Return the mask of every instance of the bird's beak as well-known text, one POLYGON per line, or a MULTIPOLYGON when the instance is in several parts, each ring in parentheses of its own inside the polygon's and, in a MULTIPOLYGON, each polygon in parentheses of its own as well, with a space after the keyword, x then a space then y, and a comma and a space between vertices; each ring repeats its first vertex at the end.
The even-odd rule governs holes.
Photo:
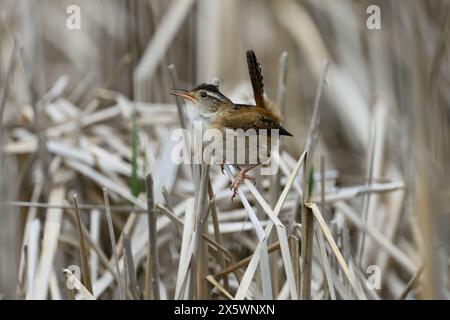
POLYGON ((172 89, 171 91, 170 89, 170 94, 177 96, 179 96, 185 99, 188 99, 194 102, 196 101, 195 97, 189 91, 180 89, 172 89))

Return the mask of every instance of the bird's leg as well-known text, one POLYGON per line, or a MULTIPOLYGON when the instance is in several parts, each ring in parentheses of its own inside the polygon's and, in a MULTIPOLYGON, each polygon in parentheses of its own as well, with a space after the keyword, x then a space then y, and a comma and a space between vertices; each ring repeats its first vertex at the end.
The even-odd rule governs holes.
POLYGON ((245 178, 253 182, 253 184, 256 184, 256 180, 254 177, 247 175, 247 172, 251 170, 260 165, 260 163, 257 163, 245 169, 242 169, 238 167, 239 171, 234 180, 230 186, 230 189, 233 193, 231 200, 233 201, 237 194, 238 187, 239 187, 242 182, 243 182, 245 178))

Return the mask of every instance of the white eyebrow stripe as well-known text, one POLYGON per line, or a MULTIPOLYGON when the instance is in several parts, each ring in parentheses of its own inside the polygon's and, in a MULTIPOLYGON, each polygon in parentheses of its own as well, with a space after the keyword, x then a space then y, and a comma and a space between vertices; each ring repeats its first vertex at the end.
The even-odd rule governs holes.
POLYGON ((205 93, 208 93, 206 94, 213 98, 217 99, 221 101, 225 101, 224 97, 220 94, 219 94, 212 92, 209 91, 205 93))

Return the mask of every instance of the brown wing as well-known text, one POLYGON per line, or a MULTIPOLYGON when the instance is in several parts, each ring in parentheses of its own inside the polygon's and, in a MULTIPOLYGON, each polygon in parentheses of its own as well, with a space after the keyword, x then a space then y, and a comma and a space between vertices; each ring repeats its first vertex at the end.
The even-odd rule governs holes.
POLYGON ((249 106, 245 107, 243 106, 237 110, 228 113, 220 117, 219 120, 212 124, 212 127, 221 128, 223 127, 233 129, 242 129, 245 131, 249 129, 254 129, 258 132, 259 129, 278 129, 280 135, 293 136, 281 124, 279 118, 267 109, 255 106, 249 106))

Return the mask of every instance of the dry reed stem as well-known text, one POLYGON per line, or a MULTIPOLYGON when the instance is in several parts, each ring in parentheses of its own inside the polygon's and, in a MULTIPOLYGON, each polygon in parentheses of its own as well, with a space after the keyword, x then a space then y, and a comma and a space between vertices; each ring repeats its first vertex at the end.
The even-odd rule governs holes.
MULTIPOLYGON (((239 189, 237 189, 238 195, 247 212, 250 219, 253 225, 259 241, 258 245, 255 251, 259 252, 261 259, 260 264, 262 281, 263 293, 265 299, 271 300, 273 296, 271 280, 270 268, 267 249, 267 245, 268 235, 264 230, 261 225, 253 209, 249 203, 247 198, 243 192, 239 189)), ((233 181, 233 175, 229 165, 225 163, 225 170, 230 180, 233 181)), ((248 286, 253 278, 247 278, 246 282, 242 279, 241 285, 248 282, 248 286)), ((240 298, 234 297, 238 300, 240 298)))
POLYGON ((89 291, 89 292, 93 294, 92 282, 90 272, 88 252, 86 248, 84 236, 82 229, 82 225, 80 212, 78 206, 78 194, 73 195, 74 208, 76 219, 76 225, 78 233, 79 241, 80 253, 82 269, 83 279, 83 284, 89 291))
MULTIPOLYGON (((155 209, 153 194, 153 180, 151 174, 148 174, 146 180, 147 199, 148 219, 148 230, 149 234, 148 247, 147 266, 151 266, 151 273, 145 277, 151 282, 146 284, 146 297, 149 298, 149 288, 152 288, 153 299, 160 300, 159 273, 159 257, 157 245, 157 229, 156 227, 157 213, 155 209)), ((148 267, 146 272, 149 272, 148 267)))
POLYGON ((178 268, 176 286, 175 291, 175 295, 174 299, 181 299, 184 293, 184 289, 188 282, 188 270, 190 266, 192 252, 191 248, 192 238, 195 222, 195 201, 193 198, 189 198, 186 209, 181 246, 179 264, 178 268))
MULTIPOLYGON (((211 217, 213 224, 214 232, 214 236, 215 240, 218 244, 223 245, 222 234, 221 236, 220 230, 219 223, 217 215, 217 208, 215 204, 216 203, 214 203, 211 210, 211 217)), ((222 252, 218 252, 218 260, 219 264, 223 270, 224 269, 228 267, 227 266, 224 255, 222 252)), ((214 193, 212 187, 211 182, 209 182, 208 189, 208 194, 210 199, 214 199, 214 193)), ((230 289, 227 275, 223 279, 224 285, 224 287, 228 292, 230 289)))
MULTIPOLYGON (((294 235, 290 234, 288 238, 290 247, 290 251, 292 256, 292 261, 295 281, 298 289, 300 288, 300 278, 299 247, 299 239, 294 235)), ((297 293, 300 295, 300 292, 297 293)))
POLYGON ((210 275, 209 274, 206 278, 206 280, 212 284, 212 285, 218 289, 220 293, 221 293, 227 298, 231 300, 233 300, 233 297, 226 288, 225 288, 216 281, 215 278, 210 275))
MULTIPOLYGON (((330 296, 331 300, 336 300, 336 296, 334 288, 333 280, 330 271, 331 266, 330 264, 325 246, 325 243, 323 238, 323 234, 316 229, 315 228, 317 239, 318 237, 318 243, 325 277, 327 282, 327 286, 330 296)), ((321 156, 320 166, 321 196, 321 210, 324 214, 325 210, 325 203, 326 205, 325 198, 325 157, 321 156)))
MULTIPOLYGON (((46 299, 48 290, 49 281, 53 268, 53 262, 56 254, 58 243, 57 241, 61 226, 62 218, 62 209, 51 209, 48 209, 44 229, 44 236, 42 244, 42 249, 38 267, 36 272, 35 281, 32 299, 41 300, 46 299)), ((65 192, 65 187, 58 187, 51 190, 49 197, 49 204, 60 204, 64 198, 65 192)))
MULTIPOLYGON (((16 66, 16 62, 18 49, 18 45, 16 41, 14 41, 13 47, 10 58, 8 64, 6 74, 3 90, 1 91, 0 102, 0 124, 4 123, 3 122, 3 116, 4 112, 5 104, 9 91, 9 86, 11 82, 10 79, 12 76, 16 66)), ((4 136, 2 134, 3 129, 3 125, 0 125, 0 136, 4 136)), ((1 155, 1 150, 0 153, 1 155)))
MULTIPOLYGON (((90 223, 89 233, 93 241, 97 243, 99 242, 100 232, 100 226, 101 220, 100 211, 96 210, 92 210, 90 213, 90 220, 89 225, 90 223)), ((96 280, 98 275, 99 257, 96 253, 94 249, 90 249, 90 272, 92 281, 96 280)))
POLYGON ((310 173, 313 167, 314 156, 314 152, 317 146, 319 139, 319 131, 320 117, 319 108, 328 68, 328 61, 325 61, 322 70, 315 98, 312 118, 310 122, 306 144, 305 166, 303 172, 303 181, 302 186, 303 194, 301 199, 302 203, 301 210, 302 235, 301 250, 302 255, 301 270, 302 271, 301 275, 300 298, 303 300, 311 298, 311 272, 313 255, 314 221, 311 210, 306 205, 310 200, 311 195, 309 193, 310 187, 313 181, 310 181, 310 173))
POLYGON ((408 282, 402 292, 399 296, 397 300, 404 300, 407 298, 408 294, 411 290, 414 285, 415 284, 416 284, 422 273, 424 268, 423 267, 423 266, 417 269, 417 270, 408 282))
MULTIPOLYGON (((288 64, 288 55, 285 51, 281 53, 279 58, 278 77, 277 90, 277 94, 276 103, 280 111, 280 113, 284 119, 285 114, 286 94, 286 87, 288 64)), ((273 208, 275 206, 280 194, 280 184, 281 174, 278 169, 277 172, 270 177, 271 182, 269 190, 270 192, 270 203, 273 208)), ((273 290, 275 296, 278 292, 279 288, 278 256, 279 255, 275 254, 270 257, 271 259, 271 270, 273 277, 273 290)), ((275 241, 275 236, 274 234, 269 237, 269 245, 275 241)), ((273 157, 272 161, 276 161, 279 157, 278 154, 277 157, 273 157)))
MULTIPOLYGON (((313 255, 313 247, 314 225, 313 215, 311 210, 306 205, 308 196, 306 196, 309 184, 308 180, 304 180, 306 181, 303 185, 303 191, 301 215, 301 271, 300 294, 300 299, 305 300, 309 300, 311 296, 312 265, 313 255)), ((309 179, 304 177, 309 176, 309 171, 306 170, 306 164, 304 167, 303 175, 304 179, 309 179)), ((306 162, 308 162, 308 154, 306 154, 306 162)))
MULTIPOLYGON (((19 264, 18 279, 19 284, 24 283, 23 278, 25 270, 25 258, 23 255, 23 247, 28 244, 29 240, 29 231, 32 223, 36 216, 37 208, 33 206, 28 209, 25 225, 23 238, 21 246, 21 255, 19 264)), ((37 201, 42 193, 43 188, 43 184, 42 179, 39 179, 35 185, 31 197, 31 201, 37 201)))
POLYGON ((29 241, 27 247, 24 246, 24 259, 26 259, 26 271, 27 277, 26 299, 31 299, 33 296, 33 292, 35 280, 35 275, 38 258, 39 252, 39 237, 41 229, 41 224, 38 219, 34 219, 30 224, 29 237, 29 241))
MULTIPOLYGON (((252 279, 255 272, 260 259, 260 252, 262 244, 262 241, 260 241, 250 262, 246 270, 243 278, 240 284, 237 292, 235 296, 236 299, 243 299, 249 288, 252 279)), ((279 213, 284 203, 298 173, 303 164, 305 153, 300 156, 296 166, 289 177, 287 182, 273 211, 273 213, 276 217, 279 213)), ((265 229, 265 234, 270 234, 274 224, 271 220, 267 225, 265 229)), ((296 291, 294 296, 296 296, 296 291)), ((292 299, 292 292, 291 297, 292 299)))
POLYGON ((208 212, 208 200, 209 173, 210 167, 206 163, 201 166, 201 172, 200 179, 196 195, 196 204, 195 208, 196 214, 196 221, 193 242, 193 257, 191 269, 191 293, 196 292, 197 299, 206 299, 208 295, 205 277, 206 279, 208 265, 207 248, 202 240, 201 235, 205 233, 206 231, 205 225, 208 212))
POLYGON ((116 248, 116 242, 113 227, 111 212, 109 204, 109 199, 108 190, 105 186, 103 189, 103 193, 106 212, 108 226, 108 230, 112 249, 116 270, 116 274, 119 291, 119 296, 121 300, 124 300, 125 298, 119 264, 119 259, 116 248))
POLYGON ((319 230, 315 229, 319 247, 320 255, 326 281, 327 286, 330 296, 331 300, 336 300, 336 296, 334 288, 333 280, 330 271, 331 267, 325 246, 325 241, 324 243, 323 235, 319 230))
MULTIPOLYGON (((245 180, 245 184, 250 188, 250 190, 255 198, 259 203, 264 211, 266 212, 270 219, 274 224, 276 228, 278 238, 280 242, 280 249, 284 267, 286 276, 288 281, 288 285, 289 289, 292 299, 297 299, 297 290, 293 272, 292 268, 292 264, 288 241, 287 238, 287 230, 278 218, 278 217, 270 207, 265 200, 258 191, 249 181, 245 180)), ((270 232, 266 235, 270 237, 270 232)))
POLYGON ((331 234, 316 204, 314 203, 307 203, 306 206, 310 208, 320 227, 323 233, 329 244, 332 251, 337 258, 338 262, 342 269, 354 292, 359 299, 361 295, 356 284, 356 281, 350 271, 347 265, 331 234))
MULTIPOLYGON (((26 299, 26 296, 28 292, 32 294, 32 284, 30 285, 31 282, 26 279, 23 280, 26 280, 22 282, 18 281, 16 292, 19 299, 26 299)), ((24 245, 22 248, 23 252, 21 252, 21 256, 24 260, 23 265, 23 267, 29 269, 28 266, 29 261, 28 256, 28 245, 24 245)), ((28 271, 27 273, 27 277, 28 279, 28 271)))
POLYGON ((135 91, 136 92, 135 96, 138 101, 142 101, 142 90, 145 90, 142 86, 144 80, 151 80, 157 68, 175 35, 195 1, 193 0, 178 0, 171 3, 170 7, 167 10, 146 49, 134 72, 133 79, 135 91))
POLYGON ((132 249, 130 240, 128 236, 124 234, 122 237, 123 241, 125 256, 125 260, 127 261, 129 280, 130 278, 130 290, 134 299, 140 299, 141 291, 139 287, 138 282, 136 276, 136 269, 133 257, 132 249))
MULTIPOLYGON (((117 279, 114 269, 112 266, 113 263, 110 263, 107 256, 91 236, 88 231, 82 223, 81 227, 83 231, 84 239, 87 240, 87 244, 89 245, 89 249, 94 250, 103 266, 107 271, 111 273, 111 275, 117 279)), ((72 220, 72 224, 76 227, 76 221, 75 212, 69 210, 70 216, 72 220)), ((75 244, 78 248, 79 244, 80 243, 76 242, 75 244)))
MULTIPOLYGON (((367 166, 367 184, 369 187, 372 183, 375 157, 376 135, 375 131, 376 127, 372 121, 371 126, 371 131, 369 145, 369 162, 367 166)), ((365 233, 361 233, 360 238, 358 243, 357 256, 357 264, 362 265, 363 254, 365 247, 365 239, 366 241, 365 233)), ((367 224, 369 216, 369 203, 371 199, 370 196, 370 192, 364 195, 362 218, 363 223, 367 224)))

